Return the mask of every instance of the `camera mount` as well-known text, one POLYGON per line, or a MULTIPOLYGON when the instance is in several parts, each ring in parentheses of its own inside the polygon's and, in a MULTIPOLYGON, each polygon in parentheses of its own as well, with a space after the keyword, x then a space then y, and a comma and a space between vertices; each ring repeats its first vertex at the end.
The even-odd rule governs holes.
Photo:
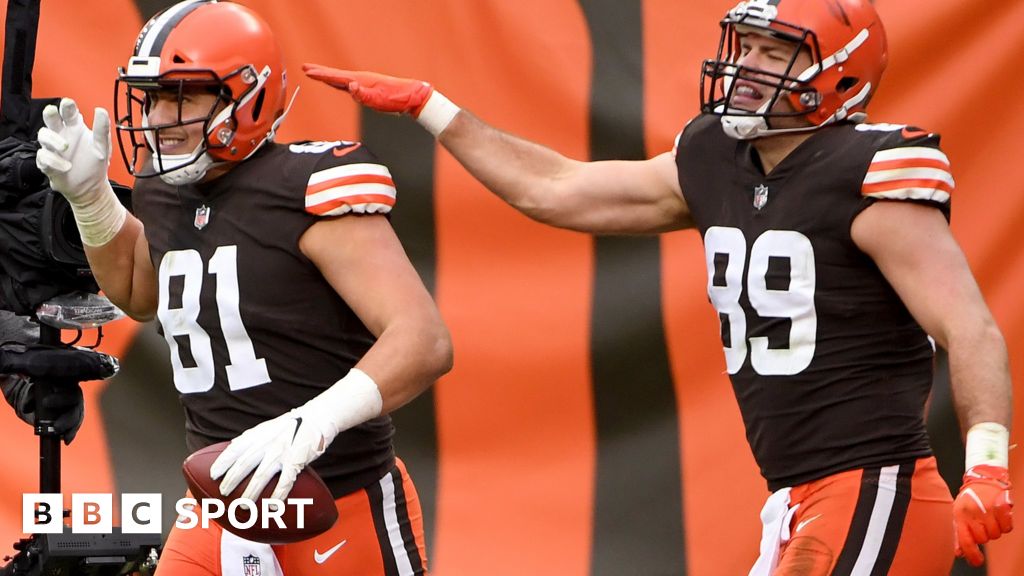
MULTIPOLYGON (((38 145, 33 139, 42 122, 41 109, 57 99, 32 99, 32 77, 41 0, 7 0, 0 103, 0 256, 0 308, 21 316, 33 316, 41 322, 39 344, 6 356, 4 372, 28 377, 35 389, 34 431, 39 438, 39 493, 61 493, 61 436, 56 430, 57 404, 71 392, 80 395, 80 382, 111 376, 116 370, 116 360, 94 351, 75 348, 61 342, 61 329, 97 328, 121 314, 106 299, 92 294, 75 295, 77 291, 98 292, 65 199, 47 186, 45 178, 33 162, 38 145)), ((101 576, 139 572, 147 574, 155 569, 161 534, 122 534, 117 531, 110 534, 35 534, 14 544, 16 553, 0 571, 1 576, 101 576)))
MULTIPOLYGON (((115 527, 111 534, 36 534, 18 541, 14 546, 17 552, 0 572, 5 576, 111 576, 137 572, 149 575, 155 568, 161 543, 160 534, 123 534, 115 527)), ((83 381, 109 377, 117 371, 117 363, 112 358, 94 351, 69 348, 80 360, 57 366, 52 362, 40 362, 27 355, 18 371, 31 379, 36 388, 35 434, 39 437, 39 493, 60 493, 61 475, 61 436, 54 426, 57 415, 46 399, 66 392, 66 387, 77 387, 83 381)), ((101 318, 115 319, 121 315, 104 297, 72 295, 44 303, 37 315, 40 321, 40 346, 60 349, 67 346, 61 343, 61 328, 99 328, 101 318)))

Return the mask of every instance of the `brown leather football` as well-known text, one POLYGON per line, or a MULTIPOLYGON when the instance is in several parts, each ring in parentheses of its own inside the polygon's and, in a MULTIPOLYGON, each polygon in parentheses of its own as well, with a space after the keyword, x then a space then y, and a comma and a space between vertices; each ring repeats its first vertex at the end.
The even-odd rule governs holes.
POLYGON ((262 492, 257 504, 257 517, 254 523, 248 508, 239 505, 231 506, 232 502, 240 498, 251 477, 251 473, 227 496, 221 496, 218 481, 211 480, 210 469, 213 463, 229 443, 222 442, 199 450, 187 457, 182 466, 183 473, 192 495, 199 503, 195 512, 201 519, 202 499, 219 500, 223 505, 223 513, 217 517, 211 512, 211 518, 227 530, 245 539, 270 544, 286 544, 311 538, 328 530, 337 520, 338 515, 334 500, 329 490, 320 477, 309 467, 304 468, 298 476, 287 498, 312 498, 312 505, 301 506, 303 527, 297 526, 300 506, 287 504, 279 518, 284 526, 280 527, 275 519, 268 516, 265 528, 262 499, 269 497, 277 483, 278 475, 274 476, 262 492), (237 526, 232 521, 245 525, 252 524, 249 528, 237 526))

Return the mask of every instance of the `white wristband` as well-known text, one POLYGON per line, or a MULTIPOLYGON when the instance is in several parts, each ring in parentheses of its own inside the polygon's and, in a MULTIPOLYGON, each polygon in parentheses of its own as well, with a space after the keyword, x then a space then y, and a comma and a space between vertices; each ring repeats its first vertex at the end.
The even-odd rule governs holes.
POLYGON ((92 247, 99 247, 105 245, 116 236, 123 226, 126 219, 127 211, 117 198, 109 182, 104 181, 100 189, 90 194, 85 194, 73 201, 68 200, 71 205, 83 244, 92 247))
POLYGON ((442 94, 435 89, 424 105, 416 119, 422 126, 436 138, 445 130, 461 109, 442 94))
POLYGON ((371 377, 361 370, 353 368, 340 380, 297 410, 314 410, 332 429, 322 431, 328 444, 332 441, 337 434, 380 415, 383 407, 383 402, 379 389, 371 377))
POLYGON ((965 469, 969 469, 977 465, 989 465, 1008 468, 1008 455, 1009 433, 1006 427, 1000 424, 992 422, 983 422, 971 427, 966 436, 966 448, 965 469))

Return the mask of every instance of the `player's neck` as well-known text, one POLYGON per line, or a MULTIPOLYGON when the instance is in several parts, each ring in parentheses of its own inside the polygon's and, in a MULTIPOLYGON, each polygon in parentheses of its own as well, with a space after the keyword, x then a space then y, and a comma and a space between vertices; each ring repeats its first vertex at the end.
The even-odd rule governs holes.
POLYGON ((201 181, 201 183, 208 183, 215 180, 228 172, 239 163, 237 162, 223 162, 212 165, 201 181))
POLYGON ((752 140, 752 144, 758 155, 764 172, 768 174, 803 142, 812 136, 816 132, 797 132, 763 137, 752 140))

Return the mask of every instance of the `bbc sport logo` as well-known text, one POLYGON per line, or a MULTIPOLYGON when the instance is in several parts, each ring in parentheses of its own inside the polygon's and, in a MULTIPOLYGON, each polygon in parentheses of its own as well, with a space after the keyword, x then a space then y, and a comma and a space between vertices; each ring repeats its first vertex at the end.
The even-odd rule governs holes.
MULTIPOLYGON (((222 501, 214 499, 197 499, 185 497, 176 501, 175 510, 178 515, 174 526, 179 529, 208 528, 210 520, 225 519, 232 527, 242 530, 252 528, 258 521, 262 529, 268 529, 272 521, 277 528, 286 528, 282 518, 287 506, 295 506, 296 529, 305 528, 305 509, 313 504, 313 498, 262 499, 258 506, 250 499, 236 499, 226 506, 222 501)), ((113 495, 108 493, 73 493, 71 500, 71 533, 112 534, 114 512, 113 495)), ((162 495, 158 493, 127 493, 120 496, 120 528, 122 533, 149 534, 162 533, 162 495)), ((59 493, 42 494, 27 493, 23 495, 23 532, 27 534, 44 534, 63 533, 65 526, 63 520, 63 495, 59 493)))

